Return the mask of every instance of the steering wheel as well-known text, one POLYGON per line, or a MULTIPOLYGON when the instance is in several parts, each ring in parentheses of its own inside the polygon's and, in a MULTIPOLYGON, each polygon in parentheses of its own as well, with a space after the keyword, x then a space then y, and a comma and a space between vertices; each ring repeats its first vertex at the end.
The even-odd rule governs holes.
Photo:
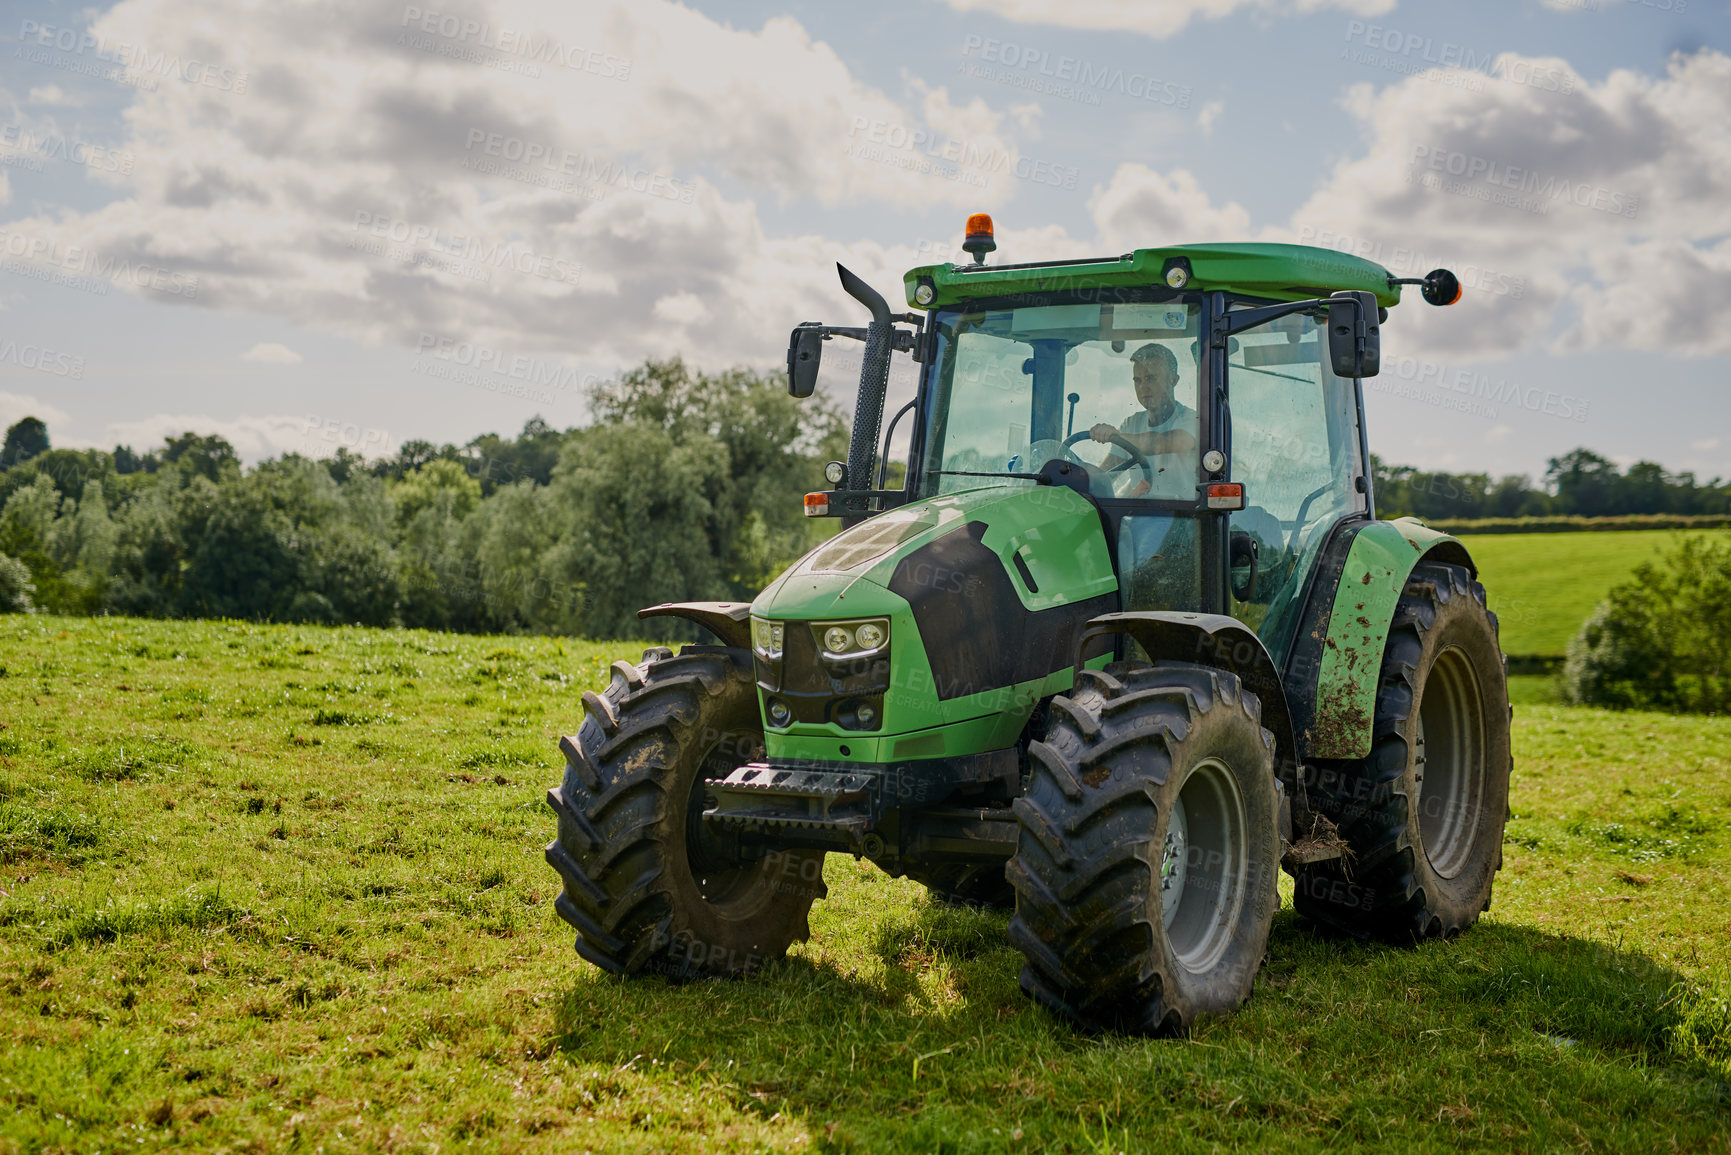
MULTIPOLYGON (((1109 443, 1121 449, 1130 455, 1129 459, 1114 467, 1110 472, 1119 472, 1137 464, 1142 469, 1148 488, 1152 490, 1155 484, 1154 470, 1144 454, 1134 445, 1121 435, 1116 433, 1109 439, 1109 443)), ((1091 438, 1091 431, 1085 430, 1068 436, 1062 443, 1066 449, 1083 441, 1091 438)))

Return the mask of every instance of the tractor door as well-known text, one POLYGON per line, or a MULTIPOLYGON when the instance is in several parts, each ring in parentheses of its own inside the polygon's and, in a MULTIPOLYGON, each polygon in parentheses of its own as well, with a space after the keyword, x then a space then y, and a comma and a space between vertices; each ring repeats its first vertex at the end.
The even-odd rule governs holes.
POLYGON ((1231 480, 1244 484, 1246 507, 1230 515, 1228 523, 1228 612, 1256 630, 1278 665, 1285 662, 1296 625, 1307 577, 1330 530, 1340 519, 1368 511, 1366 465, 1362 458, 1357 381, 1336 377, 1330 369, 1323 322, 1295 313, 1231 338, 1226 361, 1229 421, 1227 450, 1231 480))

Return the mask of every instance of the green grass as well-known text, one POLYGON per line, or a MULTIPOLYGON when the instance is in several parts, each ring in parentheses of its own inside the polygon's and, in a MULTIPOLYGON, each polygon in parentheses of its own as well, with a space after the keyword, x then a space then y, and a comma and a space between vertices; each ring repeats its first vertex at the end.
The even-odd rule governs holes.
POLYGON ((1470 535, 1463 540, 1478 567, 1491 609, 1499 615, 1503 651, 1513 655, 1560 656, 1595 606, 1613 586, 1624 580, 1640 562, 1655 559, 1686 531, 1654 530, 1648 531, 1470 535))
POLYGON ((391 1151, 1184 1151, 1228 1146, 1288 1150, 1726 1150, 1731 1107, 1731 720, 1603 713, 1542 704, 1522 682, 1511 820, 1495 905, 1477 928, 1453 940, 1404 949, 1326 938, 1283 909, 1254 996, 1241 1013, 1179 1041, 1080 1036, 1022 997, 1002 915, 933 907, 916 887, 844 857, 827 860, 830 897, 813 908, 813 939, 767 973, 745 982, 614 981, 577 959, 552 907, 556 881, 540 856, 553 825, 541 796, 559 772, 554 742, 627 646, 391 631, 3 616, 0 620, 0 1152, 136 1149, 391 1151))

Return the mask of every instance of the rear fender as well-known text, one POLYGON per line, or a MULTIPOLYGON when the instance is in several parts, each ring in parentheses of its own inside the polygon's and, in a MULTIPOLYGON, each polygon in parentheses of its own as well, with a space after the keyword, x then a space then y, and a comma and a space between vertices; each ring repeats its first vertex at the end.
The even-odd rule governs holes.
POLYGON ((703 627, 719 639, 725 646, 747 650, 751 649, 750 610, 751 602, 704 602, 666 603, 640 610, 637 615, 641 620, 659 616, 676 617, 691 621, 703 627))
POLYGON ((1399 598, 1413 569, 1425 559, 1459 564, 1477 574, 1467 550, 1457 539, 1427 527, 1414 518, 1405 518, 1341 527, 1349 531, 1343 562, 1318 574, 1288 668, 1286 681, 1299 754, 1306 759, 1360 759, 1369 754, 1383 653, 1399 598))

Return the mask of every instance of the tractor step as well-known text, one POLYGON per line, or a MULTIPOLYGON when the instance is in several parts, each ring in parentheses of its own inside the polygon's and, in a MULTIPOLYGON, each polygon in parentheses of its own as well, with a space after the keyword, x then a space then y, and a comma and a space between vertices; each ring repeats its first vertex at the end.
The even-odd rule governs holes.
POLYGON ((862 843, 869 824, 876 776, 868 772, 783 768, 755 762, 733 770, 725 779, 708 779, 705 790, 716 802, 702 814, 704 821, 723 827, 760 832, 778 831, 799 834, 839 848, 853 850, 862 843))

